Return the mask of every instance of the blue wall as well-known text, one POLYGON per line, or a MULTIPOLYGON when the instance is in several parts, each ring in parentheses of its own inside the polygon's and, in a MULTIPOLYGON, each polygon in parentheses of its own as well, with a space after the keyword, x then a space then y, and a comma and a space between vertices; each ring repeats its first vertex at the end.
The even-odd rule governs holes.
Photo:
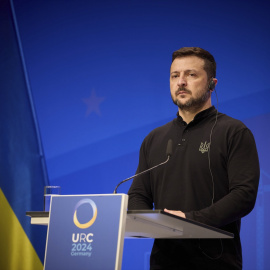
MULTIPOLYGON (((270 269, 270 259, 267 255, 269 234, 270 173, 268 164, 270 145, 269 132, 270 108, 269 104, 270 92, 269 69, 270 26, 268 1, 198 1, 132 0, 126 1, 46 0, 13 0, 19 28, 25 60, 35 103, 48 169, 50 184, 61 185, 63 194, 102 193, 111 193, 119 181, 135 173, 138 160, 138 153, 141 142, 150 130, 174 118, 177 109, 171 101, 169 90, 169 71, 172 51, 184 46, 197 46, 207 49, 216 57, 217 66, 219 110, 244 122, 254 133, 258 148, 262 173, 257 203, 252 213, 243 219, 242 234, 244 261, 244 270, 270 269)), ((123 270, 147 269, 149 253, 151 249, 152 240, 125 240, 123 270)), ((119 187, 119 192, 127 192, 130 182, 119 187)), ((215 95, 212 102, 216 105, 215 95)))

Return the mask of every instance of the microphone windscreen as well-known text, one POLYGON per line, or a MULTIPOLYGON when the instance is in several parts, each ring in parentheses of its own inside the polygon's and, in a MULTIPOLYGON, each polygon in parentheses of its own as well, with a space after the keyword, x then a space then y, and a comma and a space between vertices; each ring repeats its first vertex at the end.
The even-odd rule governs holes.
POLYGON ((172 155, 172 139, 169 139, 167 145, 166 151, 166 155, 167 157, 172 155))

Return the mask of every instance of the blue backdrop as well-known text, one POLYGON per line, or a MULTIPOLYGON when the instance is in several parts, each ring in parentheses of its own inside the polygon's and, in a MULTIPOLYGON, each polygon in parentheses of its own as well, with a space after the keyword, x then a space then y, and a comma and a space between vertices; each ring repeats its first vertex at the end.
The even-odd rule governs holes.
MULTIPOLYGON (((150 130, 174 118, 177 111, 170 98, 169 85, 169 70, 172 52, 184 46, 198 46, 210 51, 216 57, 218 82, 217 89, 220 111, 243 121, 253 132, 256 140, 260 159, 261 175, 258 199, 255 208, 251 214, 243 219, 242 238, 245 270, 270 269, 270 258, 266 255, 269 248, 269 229, 270 173, 268 164, 270 145, 269 133, 270 107, 269 55, 270 37, 269 3, 265 0, 251 1, 197 1, 131 0, 127 1, 55 0, 13 0, 27 69, 36 108, 47 165, 50 184, 61 185, 63 194, 104 193, 111 193, 119 181, 133 174, 136 169, 140 144, 150 130)), ((125 240, 123 270, 147 269, 152 240, 125 240)), ((127 192, 130 182, 119 187, 119 192, 127 192)), ((216 105, 215 95, 212 102, 216 105)))

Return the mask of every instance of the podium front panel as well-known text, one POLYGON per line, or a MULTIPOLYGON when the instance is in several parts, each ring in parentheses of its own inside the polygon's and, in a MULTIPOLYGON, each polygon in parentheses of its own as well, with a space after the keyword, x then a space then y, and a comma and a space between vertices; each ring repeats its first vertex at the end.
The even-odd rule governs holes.
POLYGON ((48 228, 44 270, 72 270, 77 269, 84 270, 88 269, 103 270, 121 269, 124 236, 127 204, 127 195, 121 194, 111 195, 62 195, 52 197, 51 208, 48 228))

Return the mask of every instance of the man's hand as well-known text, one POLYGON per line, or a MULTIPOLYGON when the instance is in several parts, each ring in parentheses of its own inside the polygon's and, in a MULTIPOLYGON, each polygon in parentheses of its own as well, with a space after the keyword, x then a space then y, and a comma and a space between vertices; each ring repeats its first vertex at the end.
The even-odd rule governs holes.
POLYGON ((179 211, 169 210, 165 208, 164 211, 165 212, 178 216, 184 218, 186 218, 185 214, 181 211, 179 211))

